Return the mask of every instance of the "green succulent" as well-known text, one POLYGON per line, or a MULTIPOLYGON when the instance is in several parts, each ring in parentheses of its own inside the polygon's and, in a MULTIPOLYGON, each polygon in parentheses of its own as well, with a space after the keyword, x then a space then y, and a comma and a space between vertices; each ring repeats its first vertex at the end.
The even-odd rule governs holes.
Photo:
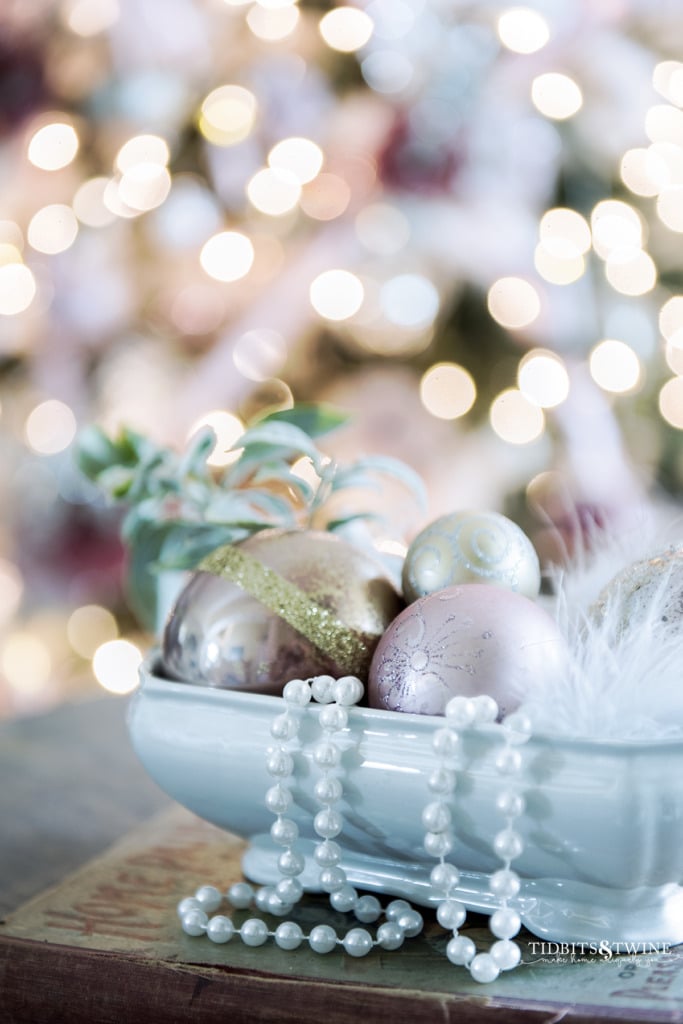
POLYGON ((379 476, 386 475, 402 482, 424 506, 424 484, 414 471, 399 460, 382 456, 363 457, 346 466, 338 463, 319 449, 316 439, 345 423, 348 417, 327 405, 303 405, 273 413, 250 424, 234 446, 239 458, 220 473, 207 462, 217 440, 209 426, 195 434, 183 453, 159 444, 127 427, 111 438, 98 426, 87 427, 79 434, 76 458, 81 471, 100 488, 110 501, 127 507, 120 530, 128 552, 127 597, 134 613, 145 627, 152 628, 156 617, 157 573, 162 570, 192 570, 207 553, 222 545, 240 541, 262 529, 307 527, 321 519, 327 530, 340 530, 356 519, 370 518, 375 514, 360 510, 339 518, 325 520, 321 512, 332 495, 344 489, 377 486, 379 476), (312 484, 291 470, 300 457, 309 457, 316 475, 312 484))

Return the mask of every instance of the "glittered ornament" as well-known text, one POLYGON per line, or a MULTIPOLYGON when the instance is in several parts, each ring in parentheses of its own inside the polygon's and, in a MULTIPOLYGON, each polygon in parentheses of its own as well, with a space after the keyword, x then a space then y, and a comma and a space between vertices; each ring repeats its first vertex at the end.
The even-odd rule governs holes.
POLYGON ((181 593, 163 634, 162 668, 169 677, 196 684, 278 695, 288 679, 327 673, 336 676, 351 674, 366 678, 372 654, 383 631, 404 605, 379 562, 333 535, 321 532, 272 530, 255 535, 239 545, 228 545, 209 555, 181 593))
POLYGON ((369 675, 368 695, 370 707, 421 714, 441 715, 451 697, 488 695, 496 701, 503 716, 516 708, 532 690, 562 672, 567 654, 565 641, 553 618, 538 604, 523 596, 497 586, 464 583, 421 598, 406 608, 387 629, 374 654, 369 675))
POLYGON ((540 587, 539 561, 533 545, 524 532, 513 522, 499 513, 463 511, 440 517, 419 533, 410 545, 404 562, 402 583, 405 600, 411 601, 450 586, 466 583, 495 584, 531 598, 538 594, 540 587))
POLYGON ((612 630, 615 637, 620 637, 633 630, 649 629, 661 637, 683 637, 683 546, 673 546, 656 556, 638 561, 618 573, 602 590, 589 611, 589 617, 593 624, 612 630))

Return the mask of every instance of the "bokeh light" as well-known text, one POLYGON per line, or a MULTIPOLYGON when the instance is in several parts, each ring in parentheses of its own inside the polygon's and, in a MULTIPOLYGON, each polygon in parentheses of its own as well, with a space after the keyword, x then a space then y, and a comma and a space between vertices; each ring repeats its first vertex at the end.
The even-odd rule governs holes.
POLYGON ((110 179, 103 176, 97 176, 87 180, 80 185, 74 196, 72 206, 78 220, 89 227, 104 227, 114 222, 117 215, 107 207, 104 198, 110 179))
POLYGON ((579 279, 586 270, 584 255, 590 248, 592 239, 590 227, 584 216, 569 208, 557 207, 546 211, 539 224, 539 234, 540 242, 534 253, 534 264, 537 271, 544 280, 557 285, 568 285, 579 279))
POLYGON ((154 163, 137 163, 124 172, 118 184, 118 193, 121 200, 124 204, 133 210, 141 212, 149 211, 161 205, 169 194, 171 187, 171 177, 167 167, 154 163))
POLYGON ((671 230, 677 232, 683 232, 683 185, 675 185, 663 189, 658 197, 656 207, 657 214, 662 223, 671 230))
POLYGON ((171 177, 166 165, 171 157, 168 143, 161 137, 150 133, 131 137, 118 151, 115 161, 116 166, 121 175, 118 185, 118 198, 126 207, 139 212, 147 212, 161 205, 168 196, 171 188, 171 177))
POLYGON ((19 629, 10 632, 3 638, 0 656, 0 665, 7 682, 18 695, 25 698, 35 698, 48 687, 52 670, 52 660, 48 646, 41 637, 27 630, 19 629))
POLYGON ((583 98, 580 87, 570 76, 557 72, 548 72, 539 75, 532 81, 531 95, 533 104, 543 115, 554 120, 564 120, 573 116, 582 108, 583 98))
POLYGON ((110 178, 104 188, 103 201, 105 206, 116 218, 131 219, 138 217, 142 211, 128 206, 123 200, 120 194, 119 187, 119 181, 115 178, 110 178))
POLYGON ((665 383, 660 390, 658 398, 659 411, 666 422, 677 429, 683 429, 683 376, 676 376, 665 383))
POLYGON ((96 650, 92 659, 93 672, 98 683, 107 691, 117 694, 126 694, 132 692, 137 686, 139 682, 139 670, 143 660, 141 651, 135 644, 128 640, 122 639, 112 639, 101 644, 96 650))
POLYGON ((231 282, 239 280, 248 274, 254 260, 254 248, 250 240, 243 233, 232 231, 225 231, 212 236, 203 246, 200 255, 200 264, 210 277, 223 282, 231 282))
POLYGON ((0 221, 0 246, 10 245, 17 251, 19 259, 23 245, 23 234, 18 224, 14 220, 5 219, 0 221))
POLYGON ((91 659, 99 646, 118 637, 119 633, 118 625, 115 617, 107 608, 93 604, 77 607, 69 616, 66 627, 68 641, 75 652, 85 659, 91 659))
POLYGON ((420 384, 420 397, 423 405, 433 416, 446 420, 456 419, 466 414, 472 407, 476 398, 476 386, 471 374, 463 367, 456 363, 443 362, 434 365, 423 374, 420 384))
POLYGON ((538 11, 528 7, 512 7, 502 12, 497 21, 497 33, 502 43, 511 51, 522 54, 528 54, 536 52, 546 45, 550 37, 549 25, 545 17, 538 11))
POLYGON ((165 139, 160 136, 152 134, 142 134, 130 138, 118 150, 115 160, 115 165, 118 170, 123 173, 130 170, 140 164, 150 164, 164 166, 168 164, 170 157, 170 152, 168 144, 165 139))
POLYGON ((244 432, 245 426, 239 417, 225 410, 212 410, 201 416, 192 426, 188 434, 188 438, 195 434, 203 427, 211 427, 216 437, 216 444, 207 459, 207 464, 216 467, 223 467, 231 464, 236 461, 239 456, 239 452, 230 450, 244 432))
POLYGON ((602 259, 607 259, 619 249, 631 251, 641 249, 643 242, 643 224, 637 211, 631 205, 619 200, 605 200, 597 203, 591 212, 591 226, 594 250, 602 259))
POLYGON ((605 266, 606 277, 614 289, 622 294, 634 296, 644 295, 653 289, 657 281, 657 268, 651 256, 643 250, 636 248, 623 247, 615 250, 608 256, 605 266))
POLYGON ((34 166, 43 170, 52 171, 59 170, 67 166, 74 160, 79 148, 79 140, 75 128, 67 122, 58 121, 43 126, 33 133, 29 141, 27 153, 28 159, 34 166))
POLYGON ((540 298, 536 288, 524 278, 511 276, 498 279, 489 289, 487 297, 487 303, 490 314, 501 325, 512 330, 524 328, 532 323, 538 318, 541 309, 540 298))
POLYGON ((78 233, 78 223, 77 218, 72 208, 64 204, 51 204, 38 210, 32 217, 27 229, 27 241, 34 250, 47 254, 56 254, 67 250, 74 242, 78 233))
POLYGON ((647 150, 647 172, 657 191, 662 191, 669 187, 683 184, 683 147, 672 143, 663 142, 659 143, 652 143, 647 150))
POLYGON ((683 375, 683 329, 680 329, 671 335, 670 339, 666 340, 665 357, 668 366, 676 375, 683 375))
POLYGON ((679 106, 683 105, 683 63, 675 60, 665 60, 656 64, 652 76, 652 83, 657 92, 671 102, 679 106))
POLYGON ((252 6, 247 14, 246 21, 249 28, 256 37, 265 41, 273 42, 287 38, 293 33, 299 22, 300 13, 298 7, 293 4, 272 8, 257 3, 252 6))
POLYGON ((666 165, 661 165, 662 169, 658 176, 657 167, 650 149, 643 147, 636 147, 628 150, 621 159, 620 168, 620 175, 623 182, 634 194, 645 197, 652 197, 658 194, 660 186, 659 179, 661 173, 666 173, 666 165))
POLYGON ((22 250, 10 241, 0 242, 0 266, 19 264, 22 262, 22 250))
POLYGON ((52 455, 65 450, 74 440, 77 429, 77 421, 72 409, 63 402, 56 399, 48 399, 35 406, 27 418, 25 425, 25 435, 27 443, 34 452, 41 455, 52 455))
POLYGON ((230 84, 218 87, 208 94, 201 106, 199 117, 199 130, 208 141, 218 146, 229 146, 240 142, 246 138, 252 130, 257 114, 257 103, 255 95, 247 89, 237 85, 230 84))
POLYGON ((517 381, 519 389, 527 399, 542 408, 552 408, 558 406, 568 397, 570 386, 569 374, 563 359, 552 351, 541 349, 534 349, 525 355, 519 364, 517 381))
POLYGON ((322 37, 328 46, 340 52, 349 53, 359 50, 370 41, 373 30, 373 22, 369 15, 359 8, 348 6, 339 6, 327 12, 321 19, 319 23, 319 30, 322 37))
POLYGON ((269 167, 261 169, 249 181, 247 187, 247 196, 254 207, 262 213, 272 216, 281 216, 288 213, 296 207, 301 195, 301 186, 294 175, 290 172, 277 170, 269 167))
POLYGON ((360 308, 363 301, 364 291, 361 281, 355 274, 343 269, 331 269, 320 274, 315 278, 310 287, 310 300, 313 307, 319 315, 326 319, 334 321, 343 321, 354 315, 360 308))
POLYGON ((543 243, 539 243, 534 252, 534 266, 540 277, 552 284, 561 285, 568 285, 579 279, 585 272, 586 264, 583 256, 579 255, 567 257, 562 257, 552 250, 548 250, 543 243))
POLYGON ((641 380, 642 369, 639 358, 632 348, 621 340, 613 339, 606 339, 599 342, 591 351, 589 359, 589 366, 591 375, 597 384, 606 391, 614 393, 624 393, 632 391, 637 388, 641 380))
POLYGON ((673 295, 662 306, 660 310, 658 319, 659 329, 664 338, 671 339, 675 333, 683 329, 683 295, 673 295))
POLYGON ((579 213, 569 208, 558 207, 548 210, 542 217, 539 227, 539 238, 548 252, 560 258, 569 259, 584 255, 590 248, 592 239, 590 227, 585 218, 579 213))
POLYGON ((319 173, 323 164, 323 152, 317 144, 309 139, 301 137, 291 137, 280 141, 270 151, 267 158, 269 166, 276 171, 282 172, 285 176, 290 175, 301 185, 311 182, 319 173))
POLYGON ((543 434, 545 427, 545 417, 542 409, 536 404, 532 402, 516 388, 507 388, 496 397, 490 407, 489 419, 494 432, 503 440, 511 444, 520 445, 528 444, 536 440, 543 434))
POLYGON ((31 304, 36 294, 37 287, 34 275, 25 264, 12 262, 0 266, 0 315, 10 316, 18 314, 26 310, 31 304))

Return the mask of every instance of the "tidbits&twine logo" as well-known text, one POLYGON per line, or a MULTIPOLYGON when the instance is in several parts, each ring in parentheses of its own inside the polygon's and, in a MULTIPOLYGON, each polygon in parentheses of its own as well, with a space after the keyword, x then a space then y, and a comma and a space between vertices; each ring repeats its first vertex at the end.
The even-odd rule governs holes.
POLYGON ((555 962, 571 962, 596 956, 608 961, 617 956, 652 955, 669 954, 672 948, 671 942, 611 942, 605 940, 590 942, 567 942, 539 941, 532 940, 527 944, 532 957, 542 960, 551 960, 555 962))

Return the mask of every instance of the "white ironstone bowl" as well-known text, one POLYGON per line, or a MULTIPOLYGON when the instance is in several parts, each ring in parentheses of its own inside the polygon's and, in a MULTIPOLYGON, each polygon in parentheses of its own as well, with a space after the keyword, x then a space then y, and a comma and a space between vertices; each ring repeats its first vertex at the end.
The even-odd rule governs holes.
MULTIPOLYGON (((513 865, 524 880, 515 904, 526 927, 539 937, 566 942, 676 944, 683 937, 683 787, 683 743, 594 742, 536 736, 525 747, 521 784, 528 809, 518 823, 526 848, 513 865)), ((276 862, 279 851, 268 834, 274 818, 264 805, 264 794, 272 781, 265 769, 266 749, 273 743, 269 725, 285 706, 281 698, 193 686, 160 678, 151 661, 142 668, 142 682, 130 705, 129 726, 132 743, 146 770, 169 795, 203 818, 250 841, 242 864, 246 875, 260 884, 278 881, 276 862)), ((428 882, 435 860, 424 852, 421 813, 430 796, 426 780, 435 763, 430 738, 443 719, 357 707, 350 710, 348 725, 338 740, 343 749, 344 795, 338 807, 344 818, 344 832, 337 838, 344 850, 343 866, 351 883, 365 890, 400 896, 426 906, 438 901, 428 882)), ((496 727, 463 733, 467 769, 460 773, 452 804, 455 847, 449 859, 462 871, 458 897, 470 908, 487 913, 496 906, 487 875, 501 865, 491 850, 492 837, 503 826, 494 801, 502 781, 492 762, 501 742, 496 727)), ((301 710, 300 751, 296 753, 292 812, 302 834, 299 848, 308 855, 302 882, 309 891, 316 891, 318 870, 311 856, 316 838, 311 822, 319 807, 312 791, 319 771, 312 759, 312 748, 320 736, 317 705, 301 710)))

